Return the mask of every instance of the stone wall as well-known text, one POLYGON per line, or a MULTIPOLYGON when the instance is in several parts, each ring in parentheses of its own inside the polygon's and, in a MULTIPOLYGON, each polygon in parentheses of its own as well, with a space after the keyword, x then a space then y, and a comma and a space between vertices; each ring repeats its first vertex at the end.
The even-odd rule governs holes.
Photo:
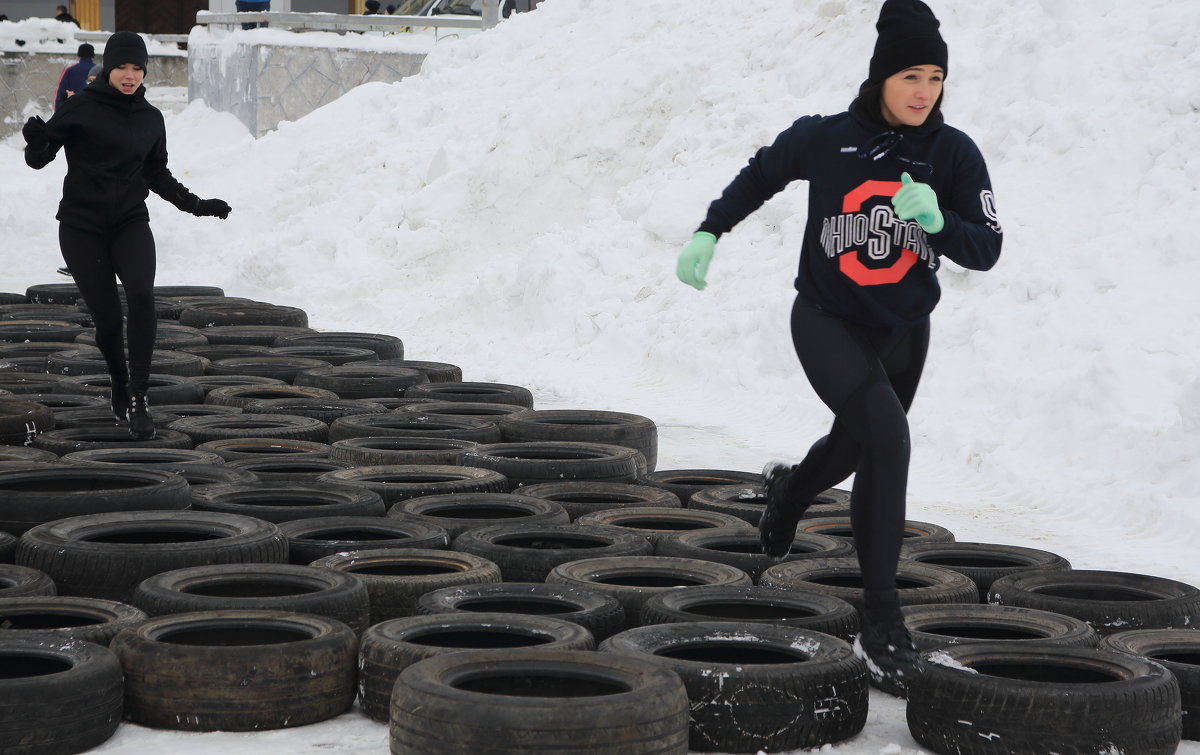
MULTIPOLYGON (((0 52, 0 138, 4 138, 18 130, 29 115, 39 114, 46 118, 52 113, 54 96, 62 69, 79 61, 74 55, 54 53, 38 53, 0 52)), ((183 56, 152 55, 148 64, 146 87, 182 87, 188 84, 188 60, 183 56)), ((102 62, 102 57, 97 56, 96 63, 102 62)))
POLYGON ((329 47, 293 47, 252 43, 230 43, 222 44, 189 44, 188 100, 202 99, 213 109, 234 114, 257 137, 276 127, 281 121, 293 121, 338 98, 356 86, 370 82, 394 82, 419 72, 425 53, 375 51, 329 47))

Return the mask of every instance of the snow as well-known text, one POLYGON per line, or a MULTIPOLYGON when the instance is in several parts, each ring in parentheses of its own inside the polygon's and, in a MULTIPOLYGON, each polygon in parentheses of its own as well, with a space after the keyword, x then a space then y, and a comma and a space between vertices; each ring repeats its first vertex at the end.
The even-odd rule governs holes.
MULTIPOLYGON (((539 408, 592 408, 644 414, 660 425, 660 467, 759 470, 767 459, 798 459, 830 420, 799 371, 787 330, 797 252, 805 220, 805 186, 793 185, 720 241, 704 293, 674 279, 674 258, 714 198, 750 155, 800 115, 843 110, 865 73, 874 38, 877 0, 745 0, 734 9, 715 0, 549 0, 491 32, 437 44, 420 75, 394 85, 370 84, 256 142, 234 117, 194 103, 167 119, 173 171, 193 192, 227 199, 235 210, 226 222, 190 217, 151 197, 161 284, 217 284, 233 295, 304 307, 316 327, 399 334, 410 358, 460 364, 466 380, 514 383, 532 389, 539 408)), ((932 2, 951 50, 946 119, 975 138, 989 164, 1007 240, 1001 262, 987 274, 944 267, 927 373, 911 415, 914 444, 908 516, 948 527, 961 540, 1031 546, 1060 553, 1077 568, 1139 572, 1200 584, 1197 440, 1200 436, 1200 302, 1193 293, 1200 269, 1189 229, 1200 197, 1200 3, 1165 0, 1014 0, 1004 3, 932 2)), ((36 172, 24 168, 18 135, 0 145, 0 240, 6 256, 0 291, 53 281, 59 261, 54 216, 65 163, 36 172)), ((250 734, 179 734, 126 725, 98 753, 361 753, 386 751, 386 728, 355 712, 304 729, 250 734)), ((822 750, 836 754, 921 752, 906 730, 903 702, 873 691, 867 728, 857 738, 822 750)), ((1200 743, 1184 741, 1179 753, 1199 755, 1200 743)))

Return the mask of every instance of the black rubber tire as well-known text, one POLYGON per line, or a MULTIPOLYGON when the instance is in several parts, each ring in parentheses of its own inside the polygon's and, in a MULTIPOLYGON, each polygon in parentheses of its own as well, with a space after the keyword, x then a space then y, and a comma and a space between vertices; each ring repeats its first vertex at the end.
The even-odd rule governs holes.
POLYGON ((1200 633, 1192 629, 1143 629, 1120 632, 1106 636, 1100 643, 1100 648, 1142 657, 1158 663, 1167 668, 1175 678, 1180 688, 1182 714, 1182 738, 1200 741, 1200 633))
POLYGON ((297 459, 301 458, 312 459, 329 457, 330 445, 320 442, 281 438, 234 438, 211 441, 197 445, 197 450, 208 451, 217 454, 227 462, 249 459, 282 458, 297 459))
POLYGON ((494 563, 470 554, 410 548, 365 549, 334 554, 315 560, 311 565, 349 572, 359 578, 367 587, 370 597, 371 624, 416 614, 416 600, 426 592, 446 587, 501 582, 500 570, 494 563))
POLYGON ((38 304, 60 304, 73 305, 82 301, 82 296, 74 283, 55 283, 51 284, 37 284, 29 286, 25 292, 26 300, 31 303, 38 304))
POLYGON ((1027 547, 975 542, 954 542, 946 543, 906 541, 902 546, 901 558, 944 567, 963 573, 975 582, 982 596, 986 596, 991 584, 1000 577, 1032 570, 1052 570, 1059 571, 1071 569, 1071 564, 1063 557, 1051 552, 1027 547))
MULTIPOLYGON (((784 562, 768 568, 759 577, 758 584, 776 589, 816 591, 842 598, 861 610, 863 605, 863 590, 861 569, 856 558, 836 558, 832 559, 814 559, 784 562)), ((979 603, 979 594, 974 582, 959 572, 911 561, 901 560, 898 565, 897 584, 901 605, 933 603, 979 603)))
POLYGON ((834 596, 804 591, 787 591, 757 586, 699 586, 661 592, 645 602, 638 620, 630 624, 639 625, 708 621, 734 621, 745 624, 780 624, 824 633, 851 642, 859 630, 860 622, 857 610, 847 602, 834 596))
POLYGON ((148 465, 148 467, 171 472, 183 477, 189 484, 193 491, 202 486, 213 484, 236 483, 246 483, 255 482, 257 478, 254 474, 244 470, 233 469, 223 464, 189 464, 174 464, 148 465))
POLYGON ((294 357, 263 355, 259 356, 223 359, 211 362, 205 370, 205 374, 214 376, 225 375, 252 375, 280 379, 290 384, 304 371, 320 367, 330 367, 330 363, 319 360, 294 357))
MULTIPOLYGON (((94 427, 103 427, 107 428, 126 427, 123 423, 116 420, 110 406, 105 402, 106 406, 93 406, 59 410, 54 413, 55 430, 94 427)), ((182 416, 163 411, 157 407, 151 407, 150 412, 151 419, 156 428, 164 428, 170 423, 182 418, 182 416)))
POLYGON ((201 450, 169 448, 102 448, 73 452, 65 455, 59 460, 64 464, 109 467, 123 467, 134 466, 141 467, 159 465, 169 465, 174 466, 192 464, 220 465, 225 461, 217 454, 201 450))
POLYGON ((584 558, 617 558, 627 556, 650 556, 654 549, 646 538, 617 528, 571 524, 541 524, 509 523, 470 529, 454 538, 451 547, 455 551, 471 553, 493 562, 500 568, 504 582, 543 582, 555 566, 584 558))
POLYGON ((379 397, 404 397, 407 388, 429 382, 425 373, 412 369, 371 366, 335 366, 307 369, 297 374, 293 382, 297 385, 308 385, 327 389, 337 393, 342 399, 369 399, 379 397))
POLYGON ((0 598, 0 647, 15 639, 36 639, 49 640, 56 644, 79 642, 90 642, 107 647, 116 634, 125 628, 139 625, 148 617, 144 611, 134 606, 107 600, 51 595, 0 598))
POLYGON ((408 465, 444 465, 461 466, 461 462, 467 451, 474 449, 478 446, 476 442, 446 438, 392 437, 357 437, 338 440, 331 443, 330 458, 347 460, 355 466, 408 465))
MULTIPOLYGON (((695 492, 688 501, 688 509, 725 513, 739 518, 757 528, 766 504, 764 488, 760 485, 741 485, 715 486, 695 492)), ((829 489, 816 497, 804 514, 805 520, 820 515, 832 515, 849 516, 849 497, 846 492, 836 489, 829 489)))
POLYGON ((443 528, 452 539, 470 530, 502 523, 541 524, 565 524, 571 521, 562 507, 553 502, 527 496, 507 493, 454 493, 413 498, 394 504, 386 514, 390 518, 423 522, 443 528))
POLYGON ((365 400, 349 399, 322 399, 295 398, 291 399, 261 399, 248 402, 242 408, 246 414, 279 414, 315 418, 328 425, 340 417, 366 414, 383 414, 389 410, 381 404, 365 400))
POLYGON ((596 443, 542 441, 538 442, 483 444, 464 455, 463 466, 491 469, 505 476, 512 490, 528 485, 550 482, 578 480, 593 482, 634 483, 646 462, 639 452, 623 446, 596 443))
POLYGON ((36 394, 58 392, 59 385, 66 379, 62 376, 27 372, 2 372, 0 376, 0 389, 10 392, 16 399, 25 394, 36 394))
POLYGON ((202 611, 248 610, 274 610, 318 615, 344 622, 359 635, 369 626, 369 600, 366 588, 355 576, 334 570, 294 564, 219 564, 182 568, 154 575, 142 581, 135 590, 131 603, 152 616, 202 611))
POLYGON ((387 465, 381 466, 359 467, 327 473, 318 477, 318 481, 345 483, 363 486, 378 493, 389 507, 401 501, 425 496, 456 493, 496 493, 509 491, 509 483, 504 476, 493 470, 443 465, 387 465))
POLYGON ((258 481, 245 484, 207 485, 193 492, 191 498, 193 510, 236 514, 276 523, 326 516, 366 516, 383 517, 386 508, 382 499, 377 493, 359 486, 323 482, 301 483, 276 483, 258 481))
POLYGON ((444 382, 421 384, 411 388, 404 394, 410 398, 424 398, 442 401, 461 401, 511 404, 531 409, 535 406, 532 394, 527 388, 515 385, 486 382, 463 382, 444 382))
POLYGON ((416 402, 399 407, 402 411, 429 416, 462 416, 473 417, 498 422, 507 417, 529 413, 533 410, 514 404, 509 404, 467 401, 446 401, 427 399, 407 399, 416 402))
POLYGON ((573 521, 585 515, 601 511, 647 506, 676 508, 682 506, 680 499, 673 493, 663 488, 649 485, 587 481, 551 482, 524 486, 520 492, 524 495, 541 498, 557 503, 565 509, 573 521))
POLYGON ((542 650, 594 650, 595 642, 591 633, 581 626, 555 618, 501 613, 413 615, 372 625, 363 635, 360 644, 359 669, 359 698, 364 713, 374 721, 388 722, 391 695, 397 679, 403 669, 421 660, 450 652, 478 649, 533 647, 542 650))
POLYGON ((190 506, 191 492, 187 481, 173 473, 114 465, 35 464, 13 465, 0 470, 0 529, 18 535, 37 525, 55 520, 86 514, 151 510, 184 510, 190 506))
POLYGON ((802 628, 773 624, 746 624, 730 622, 698 622, 651 625, 627 630, 602 642, 601 652, 618 653, 676 673, 683 680, 690 703, 690 747, 693 751, 742 753, 793 751, 844 741, 863 730, 867 717, 869 692, 867 667, 844 640, 802 628))
POLYGON ((51 596, 57 594, 57 586, 49 575, 38 569, 22 565, 5 563, 0 565, 0 598, 11 598, 29 596, 51 596))
MULTIPOLYGON (((151 407, 170 404, 182 404, 201 403, 204 398, 204 389, 190 377, 151 373, 146 394, 151 407)), ((108 397, 111 392, 111 378, 107 373, 74 377, 62 377, 54 387, 53 392, 100 396, 108 397)))
MULTIPOLYGON (((186 349, 210 345, 209 341, 198 329, 171 323, 159 322, 156 327, 154 346, 154 358, 161 356, 166 352, 192 353, 186 349)), ((94 330, 89 330, 77 337, 75 343, 95 347, 96 343, 94 330)))
POLYGON ((94 514, 61 519, 36 526, 23 535, 17 547, 16 562, 43 571, 52 578, 60 594, 128 602, 137 585, 147 577, 173 569, 213 563, 287 563, 286 540, 275 524, 246 516, 194 511, 144 511, 94 514))
POLYGON ((204 404, 210 404, 241 407, 253 401, 268 399, 302 399, 335 400, 339 398, 334 392, 307 386, 294 386, 281 383, 273 384, 246 384, 230 385, 209 390, 203 398, 204 404))
POLYGON ((56 422, 54 412, 44 405, 30 401, 6 399, 0 399, 0 444, 22 446, 29 444, 38 434, 56 429, 56 422))
POLYGON ((0 752, 13 755, 61 754, 85 752, 112 738, 122 719, 123 705, 123 681, 121 663, 109 649, 91 642, 47 643, 44 638, 9 639, 0 644, 0 667, 6 671, 0 678, 0 752))
MULTIPOLYGON (((92 346, 88 348, 68 350, 49 355, 47 359, 47 370, 52 373, 70 376, 98 374, 106 369, 106 364, 102 354, 92 346)), ((166 350, 155 350, 150 367, 153 373, 186 377, 196 377, 204 374, 208 361, 197 355, 166 350)))
POLYGON ((351 438, 368 437, 445 438, 470 441, 477 443, 494 443, 500 441, 500 432, 497 424, 493 421, 473 417, 429 416, 406 412, 391 412, 381 415, 358 415, 339 418, 330 424, 329 443, 351 438))
POLYGON ((221 287, 204 285, 166 285, 153 287, 153 293, 156 298, 171 299, 176 299, 184 297, 225 297, 225 292, 221 287))
POLYGON ((75 305, 34 303, 25 302, 0 304, 0 321, 21 320, 40 320, 72 323, 89 327, 94 325, 90 314, 75 305))
POLYGON ((925 670, 908 691, 907 718, 912 738, 935 752, 986 755, 1005 753, 1059 753, 1136 752, 1140 755, 1165 755, 1176 751, 1181 735, 1179 686, 1163 666, 1129 655, 1097 649, 988 643, 973 643, 924 652, 925 670))
MULTIPOLYGON (((912 544, 930 542, 948 543, 955 542, 955 535, 945 527, 931 523, 913 520, 904 521, 903 544, 912 544)), ((853 535, 849 516, 839 517, 804 518, 799 522, 798 532, 824 535, 843 538, 853 542, 853 535)))
POLYGON ((0 446, 0 463, 12 464, 43 463, 54 463, 59 461, 59 457, 53 452, 28 446, 14 445, 0 446))
POLYGON ((72 343, 85 329, 80 325, 62 321, 48 320, 2 320, 0 324, 0 342, 60 341, 64 343, 72 343))
MULTIPOLYGON (((397 359, 381 359, 369 363, 380 366, 397 367, 417 370, 426 374, 428 381, 432 383, 447 382, 461 382, 463 376, 461 368, 453 364, 441 362, 397 359)), ((352 365, 367 364, 367 362, 348 362, 352 365)))
POLYGON ((218 415, 184 418, 170 424, 168 428, 185 434, 190 437, 195 445, 217 440, 253 438, 281 438, 325 443, 329 425, 312 418, 278 414, 243 414, 218 415))
POLYGON ((656 555, 712 561, 734 566, 746 572, 755 580, 767 568, 781 562, 814 559, 851 557, 854 553, 854 547, 843 539, 818 535, 798 533, 794 538, 791 551, 781 560, 763 554, 758 528, 744 527, 720 528, 679 533, 659 541, 656 555))
POLYGON ((180 418, 204 416, 227 415, 241 414, 243 410, 239 407, 210 404, 196 403, 194 404, 170 404, 157 407, 159 411, 175 415, 180 418))
POLYGON ((648 599, 663 591, 698 585, 751 585, 752 581, 749 575, 737 568, 705 561, 654 556, 628 556, 616 558, 583 559, 556 566, 546 578, 546 583, 573 585, 610 594, 622 603, 628 622, 640 619, 642 607, 648 599))
MULTIPOLYGON (((181 352, 195 355, 204 358, 210 363, 220 360, 244 358, 252 359, 269 355, 269 347, 250 345, 228 344, 209 344, 203 345, 191 346, 180 348, 181 352)), ((264 380, 278 380, 281 384, 283 381, 276 378, 262 378, 258 376, 201 376, 205 377, 259 377, 264 380)))
POLYGON ((0 531, 0 564, 12 564, 14 557, 17 540, 16 536, 7 532, 0 531))
POLYGON ((1200 589, 1186 583, 1155 576, 1112 571, 1086 570, 1023 572, 994 580, 988 593, 986 602, 1032 608, 1065 614, 1087 621, 1101 636, 1134 629, 1194 628, 1200 625, 1200 589))
POLYGON ((392 755, 457 755, 486 752, 490 755, 529 755, 576 752, 592 755, 685 755, 688 745, 688 699, 678 675, 631 658, 588 651, 543 651, 536 649, 506 649, 443 654, 409 666, 398 676, 390 708, 390 748, 392 755))
MULTIPOLYGON (((99 396, 89 396, 80 394, 47 393, 43 394, 21 394, 20 400, 38 403, 49 408, 54 412, 79 408, 102 406, 109 406, 110 402, 105 397, 99 396)), ((15 395, 9 399, 15 398, 15 395)))
POLYGON ((268 458, 264 459, 248 459, 229 461, 228 465, 232 468, 247 470, 255 474, 262 482, 275 484, 284 483, 295 483, 304 484, 315 483, 320 475, 333 471, 352 468, 352 463, 326 458, 268 458))
POLYGON ((646 471, 653 472, 657 464, 658 433, 656 424, 650 419, 641 415, 610 411, 572 410, 537 410, 500 419, 499 424, 504 442, 555 441, 571 441, 622 445, 640 452, 645 459, 646 471))
POLYGON ((1012 606, 964 604, 928 604, 904 606, 901 610, 915 646, 920 651, 974 642, 997 642, 1017 644, 1038 643, 1078 647, 1095 647, 1099 640, 1097 633, 1084 621, 1061 614, 1012 606))
POLYGON ((279 528, 288 541, 290 562, 294 564, 308 564, 320 558, 338 553, 358 550, 399 548, 441 550, 448 548, 449 538, 446 529, 420 521, 367 516, 330 516, 309 518, 282 523, 279 528))
POLYGON ((272 347, 277 339, 282 337, 316 333, 314 329, 304 327, 259 325, 233 325, 202 328, 201 332, 208 340, 210 344, 223 344, 256 345, 266 347, 272 347))
POLYGON ((215 301, 212 306, 194 306, 183 308, 178 319, 181 325, 204 329, 226 325, 268 325, 290 327, 308 327, 308 316, 303 310, 294 307, 261 303, 237 304, 230 305, 215 301))
POLYGON ((154 728, 193 731, 257 731, 305 725, 338 716, 352 707, 356 694, 357 637, 343 622, 316 615, 257 610, 199 612, 159 616, 118 635, 111 644, 125 671, 126 714, 133 722, 154 728))
POLYGON ((374 351, 380 360, 404 359, 403 341, 394 335, 361 332, 341 331, 325 331, 304 334, 282 335, 271 344, 275 347, 306 346, 330 346, 364 348, 374 351))
POLYGON ((603 510, 583 515, 574 521, 581 525, 598 525, 619 527, 643 536, 655 547, 655 555, 667 555, 656 552, 662 540, 683 533, 719 528, 744 527, 746 522, 738 518, 715 512, 693 511, 681 508, 639 506, 633 507, 603 510))
POLYGON ((192 439, 185 434, 168 428, 156 428, 155 438, 147 440, 132 440, 128 427, 113 424, 109 426, 94 426, 78 427, 55 430, 40 434, 33 439, 33 446, 62 456, 79 451, 112 448, 168 448, 189 449, 193 447, 192 439))
POLYGON ((648 472, 638 480, 639 484, 657 487, 670 491, 678 497, 684 507, 689 507, 689 500, 693 494, 710 487, 732 485, 762 485, 762 474, 732 470, 708 469, 673 469, 648 472))
POLYGON ((377 355, 373 350, 359 347, 333 346, 318 344, 282 347, 272 347, 267 350, 267 355, 314 359, 323 361, 333 366, 341 366, 351 362, 359 361, 369 363, 378 361, 377 355))
POLYGON ((416 607, 419 614, 499 613, 547 616, 571 622, 587 629, 598 642, 622 630, 626 622, 623 606, 614 597, 592 590, 572 586, 541 583, 505 582, 443 588, 426 593, 417 600, 416 607))

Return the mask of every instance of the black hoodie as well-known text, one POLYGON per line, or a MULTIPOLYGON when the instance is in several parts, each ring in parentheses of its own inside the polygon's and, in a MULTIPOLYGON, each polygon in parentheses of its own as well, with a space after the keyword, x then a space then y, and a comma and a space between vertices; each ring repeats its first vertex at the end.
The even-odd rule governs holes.
POLYGON ((48 147, 40 152, 25 148, 25 160, 30 167, 39 169, 52 162, 60 148, 65 148, 67 168, 57 219, 67 225, 90 231, 105 232, 131 221, 148 220, 148 212, 144 201, 151 190, 182 210, 193 211, 199 199, 173 177, 168 168, 164 122, 161 112, 145 100, 145 87, 139 87, 131 96, 120 92, 99 78, 89 86, 64 102, 47 123, 48 147))
POLYGON ((965 133, 944 124, 940 113, 932 113, 923 125, 890 127, 872 118, 858 99, 848 111, 832 116, 801 117, 769 146, 761 148, 712 205, 699 229, 720 237, 795 179, 809 180, 808 216, 795 286, 805 300, 855 323, 884 328, 906 327, 924 321, 941 297, 936 272, 942 255, 969 269, 988 270, 1000 255, 1002 237, 986 165, 977 147, 965 133), (945 223, 940 233, 927 234, 916 221, 900 221, 889 202, 901 185, 901 173, 908 172, 914 181, 928 183, 936 192, 945 223))

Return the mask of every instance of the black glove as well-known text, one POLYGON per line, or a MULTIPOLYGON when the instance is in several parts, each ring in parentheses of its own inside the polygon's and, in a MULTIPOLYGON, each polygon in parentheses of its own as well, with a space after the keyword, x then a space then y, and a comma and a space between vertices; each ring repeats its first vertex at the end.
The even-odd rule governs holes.
POLYGON ((40 116, 34 116, 29 118, 22 128, 22 134, 29 148, 35 152, 40 152, 45 150, 49 144, 49 140, 46 124, 40 116))
POLYGON ((231 207, 223 200, 214 198, 210 199, 199 200, 192 214, 202 217, 209 216, 226 219, 231 211, 231 207))

